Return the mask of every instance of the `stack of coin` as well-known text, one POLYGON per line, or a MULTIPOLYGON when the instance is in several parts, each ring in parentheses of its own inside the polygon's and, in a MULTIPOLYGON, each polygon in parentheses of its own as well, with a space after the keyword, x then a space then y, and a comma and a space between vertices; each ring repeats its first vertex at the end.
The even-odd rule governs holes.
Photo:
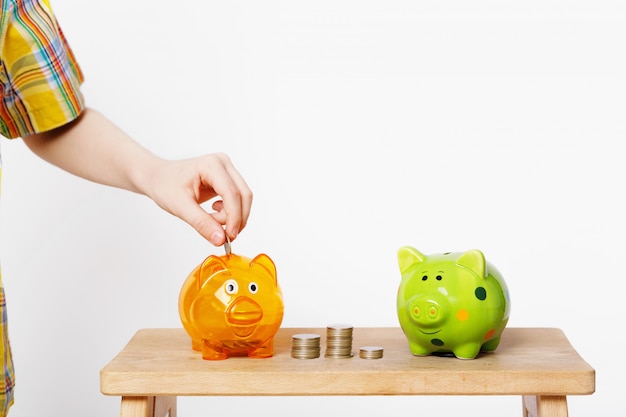
POLYGON ((320 344, 320 335, 316 334, 302 333, 304 334, 296 334, 292 336, 292 342, 291 357, 299 359, 310 359, 319 358, 321 349, 320 344))
POLYGON ((378 359, 383 357, 383 348, 379 346, 363 346, 365 347, 361 347, 359 353, 359 357, 363 359, 378 359))
POLYGON ((352 351, 353 327, 349 325, 336 324, 327 326, 326 352, 324 357, 331 358, 348 358, 353 356, 352 351))

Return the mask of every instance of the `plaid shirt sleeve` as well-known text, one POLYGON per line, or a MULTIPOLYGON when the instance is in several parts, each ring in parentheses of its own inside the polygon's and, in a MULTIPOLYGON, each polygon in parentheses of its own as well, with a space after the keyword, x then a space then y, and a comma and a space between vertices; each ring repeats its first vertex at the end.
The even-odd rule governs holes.
POLYGON ((35 133, 43 132, 64 125, 78 117, 84 108, 84 100, 80 91, 83 75, 67 42, 53 14, 48 0, 0 0, 2 7, 2 15, 0 19, 0 134, 9 138, 23 137, 35 133))
POLYGON ((0 281, 0 360, 2 364, 3 377, 0 381, 0 417, 6 417, 14 401, 13 394, 15 376, 10 344, 7 332, 7 316, 4 290, 0 281))
MULTIPOLYGON (((24 137, 31 134, 45 131, 64 125, 78 117, 84 107, 84 100, 79 88, 83 80, 83 76, 50 8, 49 0, 0 0, 0 134, 8 138, 24 137)), ((3 374, 0 378, 0 417, 6 417, 13 403, 13 392, 15 377, 7 324, 7 313, 2 280, 0 276, 0 366, 3 374)))

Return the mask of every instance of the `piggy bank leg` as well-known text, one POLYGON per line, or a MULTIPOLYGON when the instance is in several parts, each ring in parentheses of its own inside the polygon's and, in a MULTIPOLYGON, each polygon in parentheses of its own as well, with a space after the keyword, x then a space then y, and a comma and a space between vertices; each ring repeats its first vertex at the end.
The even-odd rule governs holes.
POLYGON ((467 343, 454 348, 453 352, 456 357, 460 359, 473 359, 477 356, 479 352, 481 347, 481 343, 467 343))
POLYGON ((252 358, 265 358, 272 357, 273 355, 273 338, 269 339, 266 343, 261 345, 251 352, 250 352, 248 356, 252 358))
POLYGON ((206 360, 220 360, 227 359, 228 356, 223 350, 214 348, 207 340, 203 340, 202 347, 202 358, 206 360))
POLYGON ((432 350, 428 349, 417 343, 409 341, 409 347, 412 354, 416 356, 426 356, 431 354, 432 350))
POLYGON ((192 342, 192 349, 196 351, 201 351, 202 349, 202 341, 200 340, 193 339, 192 342))
POLYGON ((495 351, 500 341, 500 337, 497 337, 483 344, 481 350, 485 352, 491 352, 495 351))

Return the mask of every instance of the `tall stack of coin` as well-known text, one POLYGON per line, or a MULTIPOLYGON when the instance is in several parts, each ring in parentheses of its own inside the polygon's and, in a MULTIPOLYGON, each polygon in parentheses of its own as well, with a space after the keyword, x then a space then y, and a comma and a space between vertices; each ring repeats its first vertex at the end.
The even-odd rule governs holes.
POLYGON ((379 346, 363 346, 362 348, 361 346, 359 353, 359 357, 363 359, 378 359, 383 357, 383 348, 379 346))
POLYGON ((319 358, 321 350, 320 343, 320 334, 304 333, 302 334, 296 334, 292 336, 292 342, 291 357, 299 359, 310 359, 319 358))
POLYGON ((327 326, 326 350, 325 357, 330 358, 348 358, 353 356, 352 352, 353 326, 342 324, 335 324, 327 326))

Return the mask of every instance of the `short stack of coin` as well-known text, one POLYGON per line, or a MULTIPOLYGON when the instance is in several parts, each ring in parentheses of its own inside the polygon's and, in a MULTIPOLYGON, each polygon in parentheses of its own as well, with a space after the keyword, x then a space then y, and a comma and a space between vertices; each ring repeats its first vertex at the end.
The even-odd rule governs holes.
POLYGON ((321 352, 320 341, 320 335, 310 333, 304 333, 300 334, 296 334, 292 336, 292 342, 291 357, 299 359, 314 359, 319 357, 321 352))
POLYGON ((339 324, 327 326, 326 350, 325 357, 330 358, 348 358, 353 356, 352 351, 353 327, 349 325, 339 324))
POLYGON ((359 353, 359 357, 363 359, 378 359, 383 357, 383 348, 379 346, 363 346, 362 348, 361 346, 359 353))

